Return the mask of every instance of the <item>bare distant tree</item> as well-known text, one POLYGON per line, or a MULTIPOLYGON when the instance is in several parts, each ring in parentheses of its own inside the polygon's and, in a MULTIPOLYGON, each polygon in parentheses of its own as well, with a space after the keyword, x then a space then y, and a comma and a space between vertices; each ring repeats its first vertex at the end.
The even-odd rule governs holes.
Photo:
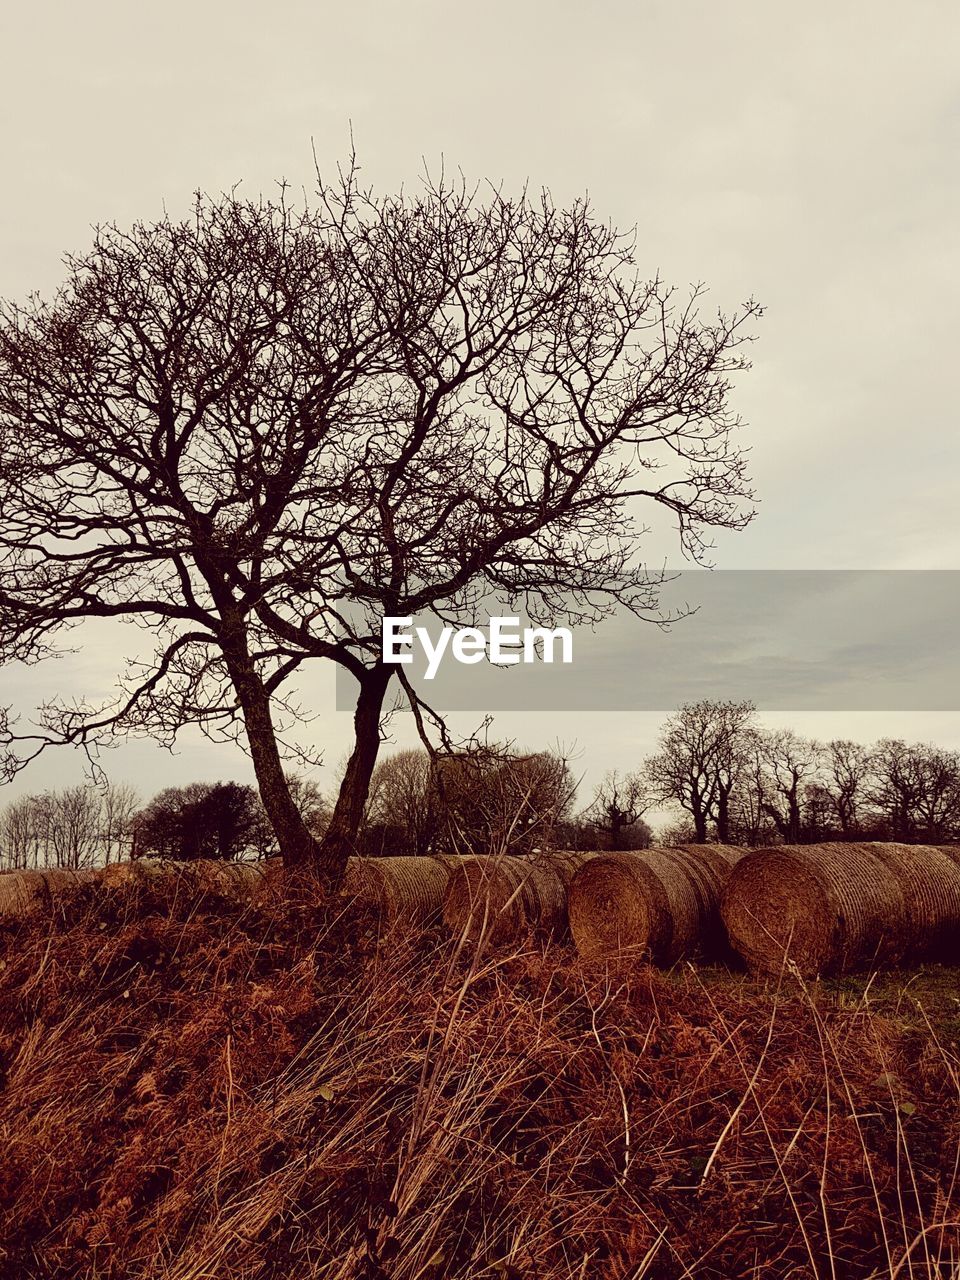
POLYGON ((508 746, 497 745, 465 755, 441 757, 433 763, 439 819, 437 840, 444 851, 483 854, 503 853, 523 854, 537 848, 553 847, 557 827, 568 815, 577 786, 565 757, 551 752, 522 752, 508 746))
POLYGON ((745 760, 740 780, 734 792, 733 816, 731 826, 732 843, 750 846, 759 846, 777 843, 781 838, 776 824, 771 817, 766 806, 768 792, 761 749, 761 730, 753 729, 745 742, 745 760))
POLYGON ((920 838, 928 842, 937 842, 955 837, 960 829, 960 754, 928 744, 924 744, 916 749, 921 757, 921 776, 923 781, 917 805, 917 822, 920 838))
POLYGON ((714 793, 712 811, 715 822, 717 839, 720 843, 731 843, 737 791, 742 789, 750 764, 756 731, 754 721, 756 708, 752 702, 721 701, 712 704, 713 731, 710 752, 712 756, 714 772, 714 793))
MULTIPOLYGON (((328 826, 332 812, 331 806, 319 785, 314 779, 298 774, 287 774, 286 779, 291 797, 308 829, 315 839, 321 839, 328 826)), ((270 851, 274 853, 279 852, 275 836, 270 841, 270 851)))
POLYGON ((697 843, 695 830, 688 818, 664 824, 656 833, 655 842, 658 847, 677 847, 697 843))
MULTIPOLYGON (((419 195, 377 199, 359 189, 353 168, 338 183, 321 183, 317 209, 293 210, 287 200, 198 199, 192 219, 98 230, 92 251, 67 260, 68 280, 52 300, 3 305, 0 322, 0 661, 40 662, 52 653, 60 633, 88 617, 136 622, 155 644, 108 706, 50 703, 35 734, 2 725, 8 777, 50 744, 77 744, 91 752, 134 731, 171 741, 184 724, 197 723, 210 735, 244 738, 283 858, 338 879, 362 821, 391 676, 379 649, 382 616, 439 612, 447 621, 474 623, 482 594, 492 590, 550 621, 600 616, 619 604, 644 615, 656 608, 659 577, 638 567, 634 506, 662 509, 673 520, 690 555, 702 556, 712 528, 739 528, 749 517, 749 493, 730 404, 731 375, 744 368, 745 325, 759 313, 752 302, 731 315, 706 315, 700 287, 687 297, 636 273, 631 244, 580 201, 561 211, 548 199, 428 183, 419 195), (296 806, 283 771, 285 733, 298 717, 286 683, 313 657, 335 662, 357 680, 355 743, 327 829, 317 841, 296 806)), ((407 688, 421 728, 442 726, 407 688)))
POLYGON ((717 839, 726 844, 730 839, 732 796, 749 765, 755 708, 751 702, 701 700, 682 707, 667 720, 661 732, 658 752, 644 763, 644 772, 653 797, 659 801, 679 804, 690 815, 696 842, 706 842, 711 822, 715 824, 717 839))
POLYGON ((757 737, 759 769, 758 776, 762 808, 772 820, 785 843, 794 844, 801 842, 803 830, 803 803, 805 788, 817 779, 823 762, 823 749, 821 744, 802 737, 790 729, 763 732, 757 737))
POLYGON ((132 855, 134 840, 134 819, 141 806, 140 798, 133 787, 123 784, 108 784, 101 791, 100 828, 100 845, 102 857, 105 863, 130 859, 132 855))
POLYGON ((42 841, 38 822, 36 798, 27 796, 11 802, 5 806, 0 817, 0 855, 4 869, 26 869, 41 866, 42 841))
POLYGON ((44 827, 47 850, 45 861, 46 865, 75 869, 95 865, 99 859, 101 844, 101 798, 95 788, 80 784, 57 791, 46 792, 39 798, 41 821, 44 827))
POLYGON ((648 847, 650 840, 650 829, 642 819, 651 802, 645 780, 640 771, 623 774, 615 770, 608 772, 596 789, 591 802, 581 817, 598 835, 598 849, 622 850, 648 847))
POLYGON ((917 828, 917 815, 923 789, 922 762, 917 750, 902 740, 884 739, 877 743, 871 757, 871 775, 869 781, 869 800, 881 814, 891 838, 906 841, 915 840, 917 828))
POLYGON ((93 787, 79 785, 57 790, 51 790, 21 799, 6 807, 0 829, 5 864, 12 867, 54 867, 74 869, 91 866, 103 861, 102 824, 102 794, 93 787))
POLYGON ((877 743, 871 755, 867 795, 892 839, 904 841, 928 840, 934 842, 954 838, 960 828, 960 755, 928 744, 909 744, 901 740, 883 739, 877 743))
POLYGON ((834 739, 827 744, 825 766, 827 777, 826 785, 832 799, 841 835, 849 839, 860 831, 861 810, 870 776, 872 752, 868 746, 845 739, 834 739))
POLYGON ((395 851, 422 856, 432 851, 441 822, 440 799, 435 776, 436 765, 427 751, 409 749, 393 753, 380 761, 373 774, 365 817, 365 826, 368 831, 382 833, 400 846, 395 851))
POLYGON ((102 787, 80 785, 23 797, 5 806, 0 816, 0 856, 7 867, 65 867, 73 869, 106 863, 130 856, 133 838, 133 818, 139 805, 136 793, 130 786, 110 784, 102 787))
POLYGON ((825 782, 817 780, 803 785, 801 799, 801 826, 804 841, 812 843, 835 840, 839 838, 851 838, 838 829, 838 819, 835 798, 830 788, 825 782))

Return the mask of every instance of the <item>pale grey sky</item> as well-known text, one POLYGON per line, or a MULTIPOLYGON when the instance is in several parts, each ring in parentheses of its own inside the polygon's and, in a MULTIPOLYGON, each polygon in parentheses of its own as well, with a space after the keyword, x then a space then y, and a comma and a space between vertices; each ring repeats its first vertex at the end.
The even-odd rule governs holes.
MULTIPOLYGON (((724 568, 960 568, 955 397, 960 207, 960 8, 949 0, 778 3, 626 0, 594 5, 493 0, 480 7, 424 0, 395 4, 169 2, 160 7, 90 1, 6 6, 0 24, 5 198, 0 205, 0 293, 51 292, 61 277, 61 253, 85 247, 97 220, 129 221, 184 207, 193 189, 265 191, 279 178, 311 186, 311 138, 322 169, 346 155, 351 121, 365 177, 383 190, 415 182, 423 162, 462 167, 469 176, 549 186, 559 202, 588 190, 599 213, 622 225, 637 224, 640 266, 681 284, 703 279, 721 305, 755 294, 769 308, 736 402, 746 420, 761 513, 747 532, 722 539, 715 562, 724 568)), ((651 713, 497 716, 501 734, 532 744, 578 741, 590 777, 615 764, 630 765, 650 748, 658 716, 651 713)), ((247 774, 238 754, 189 739, 175 760, 141 743, 111 758, 111 771, 148 792, 169 782, 247 774)), ((768 717, 815 734, 922 736, 960 747, 958 714, 809 713, 768 717)), ((25 710, 37 690, 99 695, 112 673, 110 643, 98 636, 75 658, 15 682, 0 672, 0 698, 25 710)), ((316 737, 333 765, 347 744, 348 718, 334 713, 332 680, 311 679, 316 737)), ((54 784, 79 775, 79 761, 51 756, 2 794, 54 784)))

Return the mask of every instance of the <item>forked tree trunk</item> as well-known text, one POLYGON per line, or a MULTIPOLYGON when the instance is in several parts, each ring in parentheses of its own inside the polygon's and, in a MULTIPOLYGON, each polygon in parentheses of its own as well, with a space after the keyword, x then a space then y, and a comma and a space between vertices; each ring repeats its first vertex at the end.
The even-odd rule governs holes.
POLYGON ((368 670, 362 678, 354 716, 355 740, 353 749, 348 761, 330 822, 320 844, 320 855, 325 874, 330 874, 335 883, 339 881, 346 867, 347 859, 354 853, 380 745, 380 723, 383 701, 393 671, 381 664, 368 670))
POLYGON ((272 716, 270 697, 249 657, 245 640, 239 640, 228 649, 224 646, 226 664, 243 713, 246 735, 262 804, 277 840, 280 855, 286 868, 313 871, 325 878, 332 878, 333 868, 327 866, 318 842, 309 830, 292 796, 283 768, 272 716))
POLYGON ((701 844, 706 843, 707 825, 707 815, 704 809, 700 795, 694 790, 691 799, 691 813, 694 825, 696 843, 701 844))

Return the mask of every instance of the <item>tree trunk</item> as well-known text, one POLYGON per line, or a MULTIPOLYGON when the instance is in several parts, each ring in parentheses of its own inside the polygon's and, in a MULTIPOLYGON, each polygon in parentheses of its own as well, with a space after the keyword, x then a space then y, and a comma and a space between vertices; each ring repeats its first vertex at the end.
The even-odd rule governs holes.
POLYGON ((783 818, 779 810, 768 802, 764 801, 761 804, 761 811, 766 813, 773 821, 778 832, 783 839, 784 843, 793 843, 790 839, 790 835, 789 822, 783 818))
POLYGON ((692 800, 691 811, 695 829, 696 842, 702 844, 707 842, 707 816, 702 806, 700 796, 694 793, 692 800))
POLYGON ((612 851, 620 851, 621 833, 623 829, 623 821, 619 812, 615 808, 610 814, 610 847, 612 851))
POLYGON ((319 845, 325 873, 338 881, 346 867, 348 857, 354 854, 380 744, 380 722, 383 700, 393 671, 381 664, 368 670, 361 681, 354 717, 355 743, 346 768, 330 822, 319 845))
POLYGON ((788 835, 787 842, 791 844, 801 844, 802 826, 802 820, 797 786, 795 784, 788 792, 787 796, 788 804, 788 835))
POLYGON ((717 801, 717 809, 715 822, 718 842, 722 844, 730 844, 730 818, 729 789, 720 786, 717 801))
POLYGON ((272 717, 270 698, 249 656, 244 637, 224 646, 225 661, 243 713, 246 734, 261 800, 274 833, 285 868, 314 871, 327 878, 331 869, 326 865, 318 843, 307 827, 291 793, 283 768, 272 717))

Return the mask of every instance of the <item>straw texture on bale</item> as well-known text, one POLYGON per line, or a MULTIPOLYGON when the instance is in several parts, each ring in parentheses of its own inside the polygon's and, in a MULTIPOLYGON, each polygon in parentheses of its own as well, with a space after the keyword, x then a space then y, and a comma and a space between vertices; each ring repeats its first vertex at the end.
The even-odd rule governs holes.
POLYGON ((719 919, 719 897, 724 881, 745 850, 738 847, 713 844, 604 854, 588 861, 576 873, 570 886, 568 908, 571 932, 579 952, 587 959, 605 959, 621 955, 645 957, 660 965, 670 965, 685 957, 718 952, 724 941, 719 919))
POLYGON ((491 941, 515 940, 530 928, 553 934, 563 933, 567 925, 567 889, 575 871, 595 854, 580 852, 538 854, 531 857, 496 855, 461 860, 461 865, 452 870, 443 905, 444 923, 453 935, 474 941, 482 936, 491 941))
POLYGON ((133 861, 112 863, 96 870, 94 874, 103 885, 111 888, 131 884, 147 884, 158 879, 179 879, 191 890, 216 892, 229 897, 245 897, 255 889, 278 859, 270 859, 254 862, 232 862, 214 859, 197 859, 188 861, 148 858, 141 858, 133 861))
POLYGON ((836 974, 869 966, 948 957, 957 947, 957 932, 960 927, 960 861, 935 846, 866 842, 773 847, 755 850, 741 860, 725 886, 720 910, 731 944, 751 968, 766 973, 777 973, 787 959, 805 975, 836 974))
POLYGON ((95 873, 88 870, 74 870, 63 868, 52 868, 44 870, 17 870, 0 877, 0 917, 20 915, 42 903, 51 901, 55 893, 89 881, 95 873))
POLYGON ((398 919, 422 924, 439 917, 450 872, 450 864, 458 860, 440 857, 417 856, 349 858, 341 892, 373 906, 388 923, 398 919))

